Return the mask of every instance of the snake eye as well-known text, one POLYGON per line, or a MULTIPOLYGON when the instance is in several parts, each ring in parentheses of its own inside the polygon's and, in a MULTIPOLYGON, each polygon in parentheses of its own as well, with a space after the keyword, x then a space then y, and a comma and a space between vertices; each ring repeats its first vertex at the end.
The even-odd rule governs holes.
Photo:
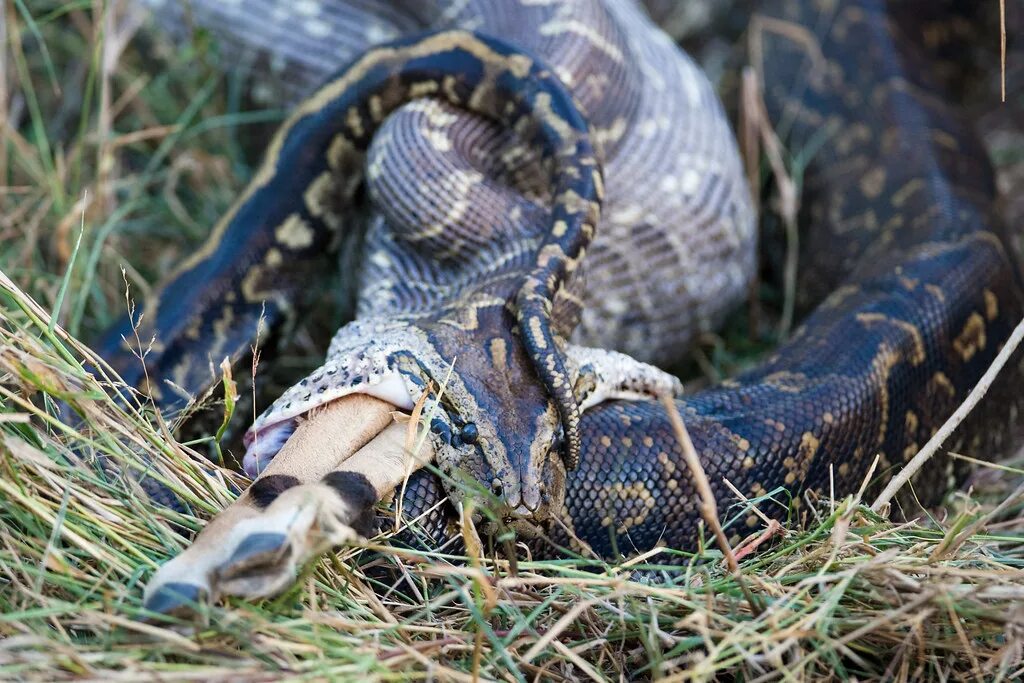
POLYGON ((491 487, 492 493, 496 496, 501 496, 503 492, 503 486, 501 481, 498 477, 492 480, 491 487))
POLYGON ((478 427, 473 423, 467 423, 462 428, 460 433, 462 441, 466 444, 473 444, 477 442, 479 435, 478 427))

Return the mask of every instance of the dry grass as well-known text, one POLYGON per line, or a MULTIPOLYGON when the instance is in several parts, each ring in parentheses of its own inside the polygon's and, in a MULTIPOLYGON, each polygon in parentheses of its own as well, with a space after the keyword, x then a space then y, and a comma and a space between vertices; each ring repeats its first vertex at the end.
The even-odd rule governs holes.
POLYGON ((192 637, 141 623, 141 587, 158 564, 177 553, 187 541, 169 525, 194 530, 231 499, 230 483, 245 483, 227 471, 202 467, 212 437, 184 446, 143 406, 121 407, 109 398, 110 383, 84 371, 95 359, 75 337, 89 338, 124 306, 124 281, 116 266, 125 252, 148 270, 125 275, 139 295, 223 209, 247 171, 240 138, 277 112, 242 116, 236 85, 220 78, 216 53, 200 43, 173 50, 132 37, 133 23, 103 15, 103 3, 6 3, 7 50, 0 68, 3 125, 0 143, 0 647, 0 680, 252 680, 380 678, 615 679, 666 677, 684 681, 734 676, 749 680, 1020 678, 1024 673, 1024 506, 1021 461, 982 470, 967 491, 953 495, 939 517, 923 524, 892 524, 855 499, 813 501, 816 514, 802 530, 794 528, 730 570, 712 543, 694 555, 653 555, 627 567, 580 561, 520 562, 517 577, 501 562, 469 566, 440 553, 395 552, 382 537, 366 548, 347 549, 310 567, 294 590, 272 601, 215 605, 192 637), (100 462, 116 471, 147 470, 173 486, 197 516, 173 514, 148 502, 128 476, 103 476, 100 462), (386 561, 396 570, 402 591, 383 585, 373 566, 386 561), (54 404, 57 399, 73 407, 79 419, 63 421, 54 404), (83 54, 94 58, 82 68, 74 64, 83 54))

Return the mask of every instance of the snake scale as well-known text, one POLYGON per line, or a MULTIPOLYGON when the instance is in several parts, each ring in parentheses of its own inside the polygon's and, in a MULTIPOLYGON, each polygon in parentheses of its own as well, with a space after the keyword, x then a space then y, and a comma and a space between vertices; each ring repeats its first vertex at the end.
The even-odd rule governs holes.
MULTIPOLYGON (((282 317, 319 257, 358 233, 361 267, 356 319, 339 330, 323 367, 281 397, 250 431, 246 468, 255 472, 288 434, 295 416, 347 392, 365 390, 406 408, 446 383, 431 434, 443 473, 484 484, 515 531, 611 558, 655 546, 692 547, 698 527, 697 497, 666 414, 653 395, 679 389, 674 379, 638 361, 671 362, 695 331, 721 317, 709 298, 680 302, 685 280, 674 229, 696 224, 703 279, 726 283, 723 301, 731 304, 747 287, 752 256, 752 216, 731 134, 707 84, 627 3, 523 1, 404 7, 413 24, 459 25, 508 37, 515 48, 481 35, 450 30, 374 49, 302 103, 275 138, 253 182, 207 243, 158 293, 146 321, 159 338, 148 371, 194 393, 211 382, 206 362, 247 348, 260 315, 282 317), (675 70, 654 99, 672 112, 673 92, 702 119, 695 122, 645 117, 651 78, 675 70), (376 210, 361 234, 351 206, 363 178, 376 210), (665 159, 670 150, 692 151, 699 144, 704 155, 665 159), (647 197, 647 211, 623 211, 638 195, 647 197), (608 186, 604 212, 597 222, 602 186, 608 186), (704 137, 672 143, 676 132, 704 137)), ((981 147, 946 99, 930 68, 933 44, 880 0, 767 3, 752 20, 750 35, 768 117, 789 151, 804 164, 800 211, 803 303, 816 306, 787 342, 751 371, 676 402, 719 501, 734 499, 727 482, 750 498, 785 490, 795 506, 807 491, 856 491, 877 454, 884 472, 911 457, 948 417, 987 367, 1024 310, 1019 277, 1004 248, 990 169, 981 147)), ((999 450, 1019 412, 1018 391, 984 404, 958 433, 958 444, 983 457, 999 450)), ((410 516, 427 509, 444 494, 462 500, 469 490, 421 470, 410 481, 403 504, 410 516)), ((129 328, 125 319, 100 348, 131 383, 143 378, 119 339, 129 328)), ((916 492, 923 505, 936 501, 957 471, 935 465, 916 492)), ((734 534, 758 521, 738 519, 734 534)))

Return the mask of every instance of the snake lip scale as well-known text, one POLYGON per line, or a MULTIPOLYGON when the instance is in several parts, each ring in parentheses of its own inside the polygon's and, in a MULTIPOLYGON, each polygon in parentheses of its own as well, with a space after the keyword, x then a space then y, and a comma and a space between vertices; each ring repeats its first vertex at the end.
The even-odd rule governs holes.
MULTIPOLYGON (((215 532, 232 541, 222 548, 205 545, 165 566, 147 591, 162 606, 175 604, 160 587, 187 586, 189 594, 235 591, 254 596, 279 590, 298 561, 322 546, 302 529, 323 528, 330 543, 353 539, 362 504, 383 494, 389 478, 377 468, 341 462, 330 478, 307 462, 267 460, 301 434, 306 417, 353 395, 409 410, 424 396, 437 407, 428 438, 443 479, 424 469, 411 475, 402 503, 405 514, 426 516, 425 535, 436 546, 449 537, 448 515, 429 513, 446 494, 458 507, 489 498, 539 555, 567 550, 614 558, 657 546, 692 547, 699 523, 697 500, 668 418, 656 397, 673 394, 718 499, 732 500, 729 483, 750 499, 785 493, 798 513, 805 492, 856 490, 877 456, 882 474, 900 466, 936 431, 988 366, 1024 310, 1019 276, 1005 249, 990 167, 977 140, 930 69, 939 54, 906 5, 873 0, 764 3, 747 32, 768 118, 792 155, 803 159, 800 304, 812 310, 791 338, 750 371, 692 396, 682 396, 679 381, 648 363, 672 345, 651 336, 652 357, 625 334, 604 345, 595 329, 664 329, 693 312, 678 290, 659 300, 676 252, 648 245, 674 243, 679 225, 716 228, 704 237, 735 262, 749 262, 753 217, 739 159, 721 107, 672 45, 631 40, 655 30, 626 3, 574 4, 595 32, 573 38, 606 69, 607 87, 543 38, 567 16, 558 3, 525 12, 517 39, 539 42, 537 54, 478 32, 448 30, 410 37, 368 50, 299 105, 272 141, 252 182, 206 244, 163 285, 148 306, 146 319, 159 339, 148 372, 192 391, 211 382, 205 359, 240 355, 264 312, 273 323, 286 315, 318 258, 351 238, 355 197, 362 182, 376 207, 363 237, 356 311, 332 341, 324 365, 275 401, 250 429, 246 468, 259 476, 254 491, 238 499, 249 517, 215 532), (674 138, 663 117, 643 118, 649 102, 624 96, 633 59, 680 76, 681 94, 703 131, 700 172, 666 174, 651 194, 699 196, 703 202, 652 228, 653 211, 623 203, 631 142, 674 138), (620 279, 641 256, 655 263, 646 282, 620 279), (601 233, 605 225, 633 252, 620 259, 601 233), (301 512, 310 527, 284 529, 279 520, 301 512), (252 536, 263 519, 273 534, 252 536)), ((954 447, 989 456, 1004 447, 1021 408, 1014 367, 959 432, 954 447)), ((917 483, 918 503, 930 504, 961 474, 952 461, 937 460, 917 483)), ((118 341, 131 322, 123 320, 99 349, 129 380, 140 378, 118 341)), ((753 515, 734 520, 734 539, 760 522, 753 515)), ((767 505, 764 512, 780 518, 790 506, 767 505)), ((150 387, 165 406, 176 399, 150 387)), ((925 2, 922 13, 944 18, 925 2)))

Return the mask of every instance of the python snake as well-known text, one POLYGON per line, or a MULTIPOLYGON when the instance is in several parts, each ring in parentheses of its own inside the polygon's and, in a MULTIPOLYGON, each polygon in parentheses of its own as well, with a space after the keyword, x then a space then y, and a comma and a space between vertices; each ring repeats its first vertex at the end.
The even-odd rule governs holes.
MULTIPOLYGON (((603 147, 610 199, 629 173, 611 173, 611 161, 629 135, 612 135, 617 115, 643 97, 608 63, 593 70, 628 92, 603 96, 590 79, 553 68, 581 101, 574 106, 541 63, 488 39, 464 33, 443 33, 372 52, 301 105, 278 135, 253 183, 204 248, 161 291, 150 318, 160 342, 149 376, 169 375, 189 391, 210 383, 205 359, 236 354, 248 344, 258 315, 284 311, 309 273, 293 259, 317 255, 354 228, 342 214, 362 178, 360 148, 369 148, 365 182, 383 216, 371 222, 363 241, 358 318, 341 329, 323 367, 281 398, 250 432, 277 446, 295 415, 349 391, 369 390, 406 408, 450 374, 433 434, 443 471, 491 486, 517 532, 543 532, 557 547, 588 548, 607 558, 657 545, 691 547, 698 528, 697 498, 663 408, 642 394, 675 389, 664 375, 625 357, 582 349, 565 341, 592 305, 602 311, 593 325, 609 325, 617 337, 602 345, 600 333, 574 337, 607 348, 630 347, 622 335, 638 319, 615 307, 600 308, 610 294, 581 278, 600 272, 588 252, 601 184, 587 138, 603 147), (415 91, 504 121, 516 139, 478 122, 479 134, 437 137, 454 110, 430 100, 404 107, 409 119, 382 118, 415 91), (473 173, 463 161, 489 162, 478 150, 514 150, 501 157, 504 167, 473 173), (392 77, 418 60, 435 70, 412 81, 392 77), (556 178, 558 190, 546 193, 536 178, 556 178), (510 101, 527 107, 511 119, 503 108, 510 101)), ((797 506, 804 491, 855 491, 878 453, 883 471, 903 463, 934 433, 986 368, 1024 310, 1018 274, 1006 254, 993 206, 992 176, 983 152, 929 73, 929 45, 878 0, 840 3, 767 3, 750 26, 768 118, 802 168, 804 299, 818 306, 786 343, 753 370, 677 403, 718 499, 733 499, 727 481, 749 498, 785 490, 797 506)), ((730 137, 709 137, 721 174, 695 194, 711 201, 705 225, 725 225, 726 251, 744 261, 749 210, 730 137)), ((974 454, 994 453, 1018 416, 1018 393, 986 404, 957 437, 974 454)), ((658 322, 686 317, 670 301, 680 293, 642 260, 641 232, 668 236, 674 223, 643 225, 642 217, 618 217, 633 241, 615 243, 641 271, 650 270, 644 291, 667 291, 658 322)), ((403 505, 412 516, 443 494, 435 474, 414 474, 403 505)), ((693 332, 692 325, 674 337, 646 336, 650 359, 661 361, 693 332)), ((941 494, 954 470, 936 466, 917 493, 925 505, 941 494)), ((125 372, 131 367, 117 342, 125 321, 102 348, 125 372)), ((625 12, 617 3, 568 3, 607 16, 625 12)), ((728 131, 716 106, 708 131, 728 131)), ((467 489, 448 485, 443 492, 460 499, 467 489)), ((747 276, 730 276, 736 296, 747 276)), ((667 192, 686 193, 675 175, 667 192)), ((687 94, 701 102, 705 84, 687 94)), ((738 520, 734 533, 758 520, 738 520)), ((259 448, 246 464, 258 468, 259 448)), ((596 229, 595 251, 607 218, 596 229)))

